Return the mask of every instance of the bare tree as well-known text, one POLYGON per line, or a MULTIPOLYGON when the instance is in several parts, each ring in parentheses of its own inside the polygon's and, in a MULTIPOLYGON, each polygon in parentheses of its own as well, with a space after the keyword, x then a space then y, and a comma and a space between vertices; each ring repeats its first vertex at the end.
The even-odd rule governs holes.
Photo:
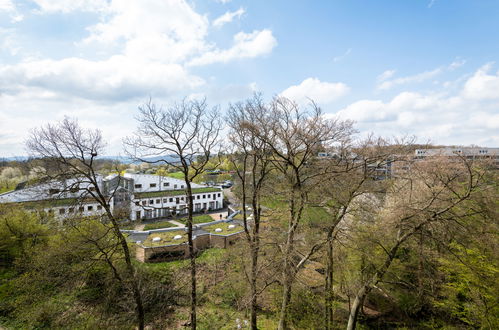
POLYGON ((229 138, 234 148, 229 157, 234 166, 241 188, 243 225, 246 239, 250 248, 250 271, 247 275, 250 286, 250 325, 252 330, 257 329, 257 315, 259 288, 257 283, 259 275, 259 265, 258 261, 260 250, 260 229, 262 213, 262 191, 272 168, 270 163, 269 150, 266 144, 256 136, 250 126, 260 117, 266 113, 266 107, 262 100, 260 95, 256 94, 253 98, 230 106, 228 118, 230 130, 229 138), (249 200, 251 207, 251 216, 248 217, 247 201, 249 200))
POLYGON ((325 297, 325 329, 333 329, 333 321, 334 291, 333 287, 334 273, 334 246, 336 238, 343 228, 347 226, 345 223, 348 218, 356 213, 363 203, 355 203, 360 197, 378 194, 383 191, 390 176, 390 168, 400 155, 406 155, 409 142, 399 141, 392 146, 386 139, 370 137, 353 144, 349 139, 344 139, 344 143, 335 146, 331 149, 326 151, 319 164, 323 169, 324 175, 316 179, 317 192, 312 200, 313 204, 324 209, 331 216, 321 229, 327 234, 325 238, 326 244, 325 297))
POLYGON ((259 118, 251 127, 255 135, 264 142, 272 154, 271 161, 285 187, 288 225, 284 244, 280 247, 283 255, 283 268, 282 279, 283 291, 279 319, 279 329, 287 329, 288 307, 291 299, 292 287, 298 272, 309 259, 313 255, 323 246, 324 242, 313 244, 309 251, 304 253, 297 253, 295 236, 297 232, 303 216, 303 212, 307 204, 308 194, 311 188, 310 181, 322 174, 315 166, 318 152, 325 147, 329 147, 350 136, 352 129, 352 122, 325 118, 320 109, 315 103, 311 102, 310 111, 304 111, 295 103, 283 97, 276 97, 270 104, 266 115, 259 118), (298 257, 299 261, 294 260, 298 257))
POLYGON ((139 125, 137 131, 133 137, 127 138, 124 142, 127 148, 127 153, 135 159, 148 163, 166 164, 183 173, 186 188, 187 206, 188 216, 187 220, 189 253, 191 277, 191 299, 190 322, 192 330, 196 328, 196 307, 197 303, 196 284, 196 264, 193 240, 193 202, 191 181, 204 172, 205 168, 217 145, 221 128, 221 123, 217 108, 209 109, 205 100, 201 101, 189 101, 185 100, 168 108, 159 108, 150 101, 139 109, 140 114, 137 118, 139 125), (160 158, 150 161, 147 157, 153 157, 160 158))
MULTIPOLYGON (((347 329, 355 329, 358 315, 368 294, 381 282, 388 271, 400 248, 411 238, 434 225, 439 224, 443 226, 454 221, 461 216, 457 210, 457 206, 468 200, 481 184, 482 173, 474 169, 472 164, 463 159, 457 162, 440 159, 412 164, 410 171, 403 177, 397 178, 387 192, 385 206, 378 214, 373 215, 374 219, 378 218, 378 231, 384 235, 383 240, 376 240, 376 244, 384 251, 385 256, 381 263, 373 266, 374 270, 364 279, 355 295, 350 312, 347 329)), ((376 227, 376 223, 370 225, 370 239, 374 241, 376 227)))
POLYGON ((142 299, 134 267, 132 263, 129 249, 126 239, 120 231, 118 220, 112 210, 112 201, 115 196, 116 189, 106 192, 102 183, 102 179, 95 169, 96 157, 104 152, 105 145, 100 130, 89 130, 82 128, 76 120, 67 118, 54 125, 48 125, 32 130, 26 142, 27 149, 31 156, 39 158, 46 164, 46 173, 50 181, 59 181, 63 188, 61 192, 79 192, 78 198, 82 200, 90 198, 102 206, 107 219, 112 225, 113 231, 121 246, 125 260, 127 275, 127 282, 131 288, 136 305, 137 320, 139 329, 144 329, 144 312, 142 299))

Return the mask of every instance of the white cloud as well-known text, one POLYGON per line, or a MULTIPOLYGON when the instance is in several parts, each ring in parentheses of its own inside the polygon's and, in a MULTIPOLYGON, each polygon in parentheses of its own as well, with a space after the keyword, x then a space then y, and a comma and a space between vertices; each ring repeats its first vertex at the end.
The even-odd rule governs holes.
POLYGON ((31 0, 37 4, 41 13, 46 13, 61 12, 66 13, 77 10, 82 11, 105 11, 108 7, 108 1, 104 0, 31 0))
POLYGON ((385 71, 377 77, 377 81, 382 82, 386 80, 391 78, 396 72, 396 70, 387 70, 385 71))
MULTIPOLYGON (((185 62, 196 56, 197 65, 209 64, 217 61, 225 62, 239 58, 250 58, 269 53, 276 42, 270 30, 257 31, 248 34, 241 32, 234 36, 234 46, 227 50, 213 50, 214 45, 209 45, 206 39, 209 22, 206 17, 197 13, 183 0, 147 0, 137 1, 114 0, 110 2, 94 0, 88 1, 36 0, 44 12, 58 11, 63 12, 78 10, 106 10, 99 23, 89 27, 90 34, 79 46, 90 49, 94 46, 108 48, 109 55, 97 60, 74 57, 55 60, 47 58, 27 59, 19 63, 8 65, 0 65, 0 87, 3 93, 17 94, 28 88, 40 88, 58 95, 69 95, 80 98, 104 101, 110 101, 130 99, 147 95, 170 95, 177 92, 192 93, 194 89, 204 84, 205 80, 188 72, 185 62)), ((4 39, 4 45, 9 39, 4 39)), ((11 52, 16 50, 11 46, 11 52)))
MULTIPOLYGON (((211 98, 210 102, 224 102, 251 95, 254 85, 247 83, 215 87, 199 76, 189 72, 188 63, 195 58, 198 65, 229 61, 241 58, 252 58, 269 53, 277 43, 270 30, 255 31, 251 33, 240 32, 235 35, 233 46, 225 50, 210 42, 208 32, 211 24, 206 15, 199 13, 186 0, 143 0, 139 1, 117 0, 34 0, 38 5, 33 19, 41 19, 41 15, 64 15, 69 12, 96 12, 91 17, 98 20, 86 29, 88 35, 81 40, 58 40, 62 45, 65 41, 69 47, 77 46, 66 53, 94 54, 92 58, 74 55, 55 59, 38 52, 36 56, 27 57, 16 43, 15 36, 11 30, 0 30, 0 48, 25 59, 16 63, 0 63, 0 155, 18 155, 23 153, 22 142, 26 131, 47 121, 61 119, 63 115, 76 116, 90 126, 103 128, 105 136, 115 148, 120 148, 120 139, 131 131, 135 125, 133 114, 138 104, 151 95, 157 103, 166 103, 187 95, 200 95, 201 91, 211 98)), ((12 12, 11 1, 0 0, 0 10, 12 12)))
POLYGON ((404 77, 398 78, 391 80, 386 80, 382 82, 378 85, 378 89, 382 90, 386 90, 390 89, 395 86, 400 85, 411 83, 418 83, 432 78, 444 71, 440 68, 438 68, 433 70, 424 72, 411 76, 404 77))
POLYGON ((105 16, 103 21, 89 28, 90 36, 83 41, 87 44, 98 43, 105 45, 112 44, 123 44, 125 55, 137 58, 150 58, 168 62, 179 62, 191 55, 207 49, 206 40, 208 24, 207 18, 197 13, 184 0, 149 0, 135 1, 113 0, 110 4, 108 9, 110 16, 105 16))
POLYGON ((281 95, 286 97, 301 104, 305 104, 312 100, 319 104, 326 104, 331 102, 348 93, 350 89, 346 84, 338 82, 337 83, 323 82, 316 78, 307 78, 298 85, 291 86, 282 92, 281 95))
POLYGON ((492 64, 488 64, 479 69, 475 73, 471 78, 467 80, 464 87, 463 94, 467 98, 480 100, 481 99, 499 99, 499 71, 495 74, 488 74, 492 67, 492 64))
POLYGON ((266 29, 259 31, 254 31, 251 33, 238 32, 233 39, 233 45, 230 49, 222 50, 216 49, 205 53, 189 62, 189 65, 194 66, 205 65, 215 63, 225 63, 235 59, 252 58, 264 55, 269 54, 277 44, 277 42, 273 35, 271 30, 266 29))
POLYGON ((61 94, 65 94, 88 99, 105 100, 123 100, 150 94, 164 95, 184 89, 191 89, 202 84, 203 80, 186 72, 181 65, 175 64, 139 61, 121 55, 117 55, 103 61, 92 61, 79 58, 67 58, 59 61, 51 60, 34 60, 14 65, 0 66, 0 76, 4 77, 0 82, 0 88, 12 94, 16 94, 28 87, 41 88, 61 94))
POLYGON ((422 93, 408 92, 401 92, 388 101, 366 99, 357 101, 336 112, 335 116, 356 121, 361 131, 372 132, 385 136, 406 134, 418 136, 422 139, 429 139, 435 143, 450 144, 475 144, 487 146, 499 146, 499 135, 496 131, 499 127, 499 72, 495 75, 488 74, 490 65, 477 70, 474 74, 463 82, 460 77, 456 82, 461 87, 451 93, 447 91, 422 93))
POLYGON ((337 56, 333 58, 333 62, 338 62, 342 60, 350 54, 352 50, 350 47, 343 55, 337 56))
POLYGON ((13 1, 11 0, 0 0, 0 13, 4 12, 8 14, 11 19, 12 22, 18 22, 22 20, 23 20, 23 15, 19 13, 13 1))
POLYGON ((397 86, 402 85, 413 83, 420 83, 426 81, 435 77, 447 71, 453 71, 462 66, 466 63, 466 60, 457 59, 447 66, 442 66, 432 70, 419 73, 415 75, 391 79, 395 73, 395 70, 388 70, 382 73, 378 78, 378 82, 377 89, 382 90, 387 90, 397 86))
MULTIPOLYGON (((14 56, 15 55, 20 51, 20 47, 18 44, 18 38, 16 37, 15 30, 13 29, 4 29, 0 28, 0 49, 14 56)), ((0 51, 0 55, 1 53, 3 51, 0 51)))
POLYGON ((228 23, 232 22, 235 17, 240 18, 245 12, 244 8, 240 8, 236 11, 231 12, 229 11, 217 18, 212 22, 212 25, 219 28, 228 23))

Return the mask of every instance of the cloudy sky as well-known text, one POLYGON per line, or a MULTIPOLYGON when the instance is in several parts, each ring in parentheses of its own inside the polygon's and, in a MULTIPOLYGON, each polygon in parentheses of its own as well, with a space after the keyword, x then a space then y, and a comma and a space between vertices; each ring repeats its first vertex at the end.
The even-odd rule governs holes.
POLYGON ((385 136, 416 135, 421 142, 499 147, 499 0, 326 0, 322 1, 256 0, 18 0, 0 0, 0 158, 25 154, 23 142, 29 129, 68 116, 78 118, 84 126, 101 128, 110 145, 108 154, 121 153, 121 138, 134 130, 137 107, 151 97, 156 103, 165 104, 187 97, 206 97, 209 103, 226 109, 229 103, 249 97, 255 91, 262 91, 267 98, 281 94, 305 104, 308 98, 314 99, 328 115, 352 119, 363 134, 370 132, 385 136))

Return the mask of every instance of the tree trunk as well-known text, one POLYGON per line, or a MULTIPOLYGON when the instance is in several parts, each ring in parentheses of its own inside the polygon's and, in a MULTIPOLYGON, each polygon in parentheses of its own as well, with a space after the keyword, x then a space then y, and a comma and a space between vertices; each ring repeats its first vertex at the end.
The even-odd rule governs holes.
POLYGON ((251 247, 252 258, 251 265, 251 276, 250 280, 251 292, 251 300, 250 321, 250 325, 252 330, 257 330, 257 294, 258 296, 257 289, 257 272, 258 260, 259 246, 258 238, 254 237, 254 241, 251 247))
POLYGON ((130 253, 126 239, 121 232, 119 226, 110 209, 108 204, 104 202, 104 207, 109 218, 113 226, 114 231, 122 247, 124 255, 128 277, 129 277, 133 294, 136 305, 136 309, 138 326, 139 330, 143 330, 145 325, 144 322, 144 316, 143 304, 141 295, 139 287, 136 279, 136 275, 133 266, 131 262, 131 258, 130 253))
POLYGON ((333 329, 333 304, 334 300, 333 283, 333 242, 328 236, 327 260, 326 268, 325 287, 325 329, 329 330, 333 329))
POLYGON ((197 325, 196 311, 197 299, 196 267, 196 263, 194 246, 193 241, 193 208, 192 189, 186 173, 186 183, 188 207, 188 217, 187 221, 188 233, 188 242, 190 263, 191 283, 191 304, 190 317, 191 329, 196 329, 197 325))
POLYGON ((364 300, 369 291, 370 291, 368 286, 364 285, 358 292, 355 298, 350 311, 348 323, 347 328, 347 330, 353 330, 356 328, 357 318, 360 311, 363 305, 364 300))
MULTIPOLYGON (((290 274, 286 274, 285 277, 283 285, 283 291, 281 307, 280 314, 278 329, 281 330, 286 330, 288 329, 287 320, 287 311, 291 298, 291 286, 292 282, 290 278, 290 274)), ((286 273, 286 268, 285 271, 286 273)))

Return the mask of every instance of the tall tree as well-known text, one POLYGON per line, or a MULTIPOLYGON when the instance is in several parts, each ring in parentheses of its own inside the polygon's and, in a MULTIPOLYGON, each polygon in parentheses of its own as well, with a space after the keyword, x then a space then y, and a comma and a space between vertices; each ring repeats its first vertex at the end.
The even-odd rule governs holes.
POLYGON ((309 192, 311 188, 310 183, 312 179, 323 174, 316 170, 316 164, 318 152, 337 143, 350 136, 352 129, 352 123, 348 121, 342 121, 334 119, 326 119, 317 105, 312 102, 309 109, 305 110, 291 100, 281 97, 277 97, 270 103, 266 115, 258 117, 251 127, 257 137, 265 144, 272 154, 272 164, 279 174, 285 189, 287 209, 287 226, 285 242, 281 247, 283 257, 282 280, 283 289, 281 306, 279 316, 279 329, 288 329, 288 309, 292 293, 292 286, 298 272, 309 259, 316 252, 324 245, 323 241, 315 244, 295 262, 297 256, 295 236, 299 228, 307 202, 309 192))
POLYGON ((248 278, 250 286, 250 325, 253 330, 257 329, 257 316, 259 288, 257 283, 259 275, 260 231, 262 212, 262 192, 268 179, 268 175, 271 170, 269 150, 265 143, 257 137, 251 129, 251 124, 266 113, 266 107, 259 95, 255 95, 252 99, 232 105, 229 110, 228 121, 230 129, 229 139, 233 146, 230 157, 241 187, 242 213, 245 236, 250 249, 250 257, 251 263, 248 278), (247 204, 248 199, 251 206, 251 215, 249 218, 247 204))
POLYGON ((188 239, 191 279, 191 299, 190 322, 191 328, 195 330, 197 322, 196 311, 197 300, 196 281, 196 263, 193 239, 193 203, 191 182, 205 171, 206 167, 219 141, 219 135, 221 128, 221 123, 218 108, 209 109, 206 101, 185 100, 167 108, 158 107, 150 101, 143 106, 139 107, 138 128, 135 135, 126 139, 127 152, 131 157, 146 163, 166 164, 181 172, 185 181, 188 215, 187 219, 188 239), (156 157, 152 161, 147 157, 156 157))
POLYGON ((139 329, 144 329, 144 313, 142 297, 126 239, 121 232, 118 220, 112 210, 111 204, 117 189, 106 192, 102 183, 102 177, 96 172, 95 165, 96 158, 103 153, 106 145, 99 130, 83 129, 76 120, 67 118, 53 125, 49 124, 32 130, 26 143, 27 148, 31 156, 39 158, 44 162, 47 176, 50 181, 60 181, 61 193, 79 191, 78 198, 82 200, 90 198, 101 205, 107 218, 112 225, 113 231, 121 246, 126 263, 127 279, 135 300, 137 319, 139 329))
POLYGON ((458 212, 457 207, 470 198, 481 184, 482 172, 475 169, 466 159, 450 160, 439 158, 410 164, 410 168, 405 175, 396 179, 388 190, 385 199, 385 207, 377 214, 372 215, 376 222, 367 226, 370 231, 365 235, 383 250, 384 256, 380 263, 371 265, 372 271, 366 275, 356 293, 351 307, 347 329, 355 329, 358 315, 367 296, 384 279, 399 251, 409 240, 424 230, 428 230, 437 225, 444 226, 467 214, 458 212))

